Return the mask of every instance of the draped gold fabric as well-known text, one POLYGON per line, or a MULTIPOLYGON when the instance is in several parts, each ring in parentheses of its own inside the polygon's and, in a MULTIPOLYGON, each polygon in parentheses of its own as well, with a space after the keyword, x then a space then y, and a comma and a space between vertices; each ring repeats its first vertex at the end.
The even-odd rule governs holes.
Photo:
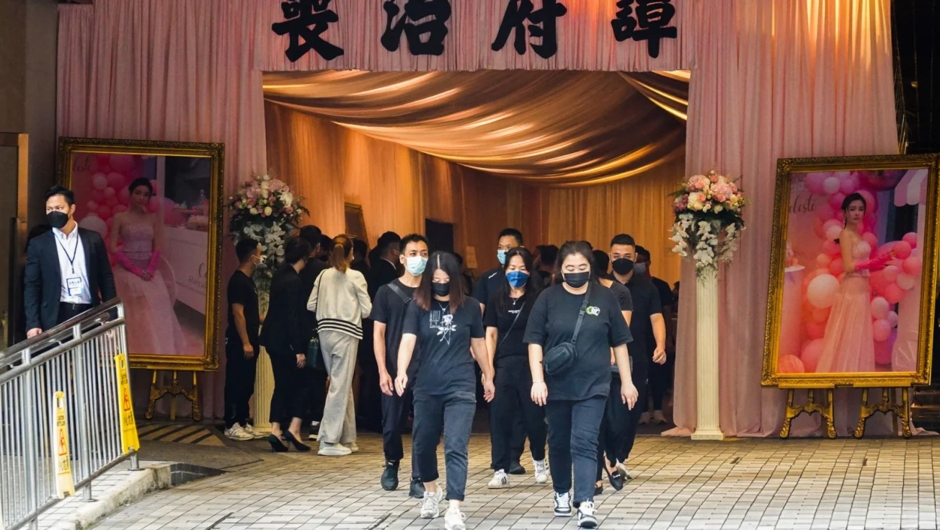
POLYGON ((680 157, 685 140, 685 123, 644 97, 617 73, 556 71, 502 71, 403 73, 375 73, 354 71, 308 73, 266 73, 264 85, 266 99, 296 110, 313 114, 378 139, 390 141, 433 156, 502 177, 551 186, 593 185, 638 175, 680 157))

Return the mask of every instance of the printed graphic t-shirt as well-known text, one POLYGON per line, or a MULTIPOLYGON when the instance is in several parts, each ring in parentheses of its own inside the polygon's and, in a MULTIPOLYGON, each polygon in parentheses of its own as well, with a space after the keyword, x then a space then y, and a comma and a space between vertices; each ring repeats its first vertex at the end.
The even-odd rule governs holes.
MULTIPOLYGON (((409 304, 402 333, 414 335, 418 338, 411 363, 418 362, 414 392, 429 395, 440 395, 462 390, 475 395, 476 379, 470 347, 472 338, 484 339, 484 329, 479 301, 469 296, 455 314, 450 313, 448 304, 432 300, 430 310, 424 310, 416 303, 409 304)), ((410 365, 409 372, 413 369, 410 365)))

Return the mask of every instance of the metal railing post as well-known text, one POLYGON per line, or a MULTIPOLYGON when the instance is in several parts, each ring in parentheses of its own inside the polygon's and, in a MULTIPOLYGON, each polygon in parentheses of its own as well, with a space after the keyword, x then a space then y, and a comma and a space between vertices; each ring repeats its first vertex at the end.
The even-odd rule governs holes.
MULTIPOLYGON (((84 343, 79 343, 74 347, 75 379, 75 385, 76 403, 80 405, 76 407, 76 424, 77 441, 81 442, 78 447, 79 472, 81 479, 88 477, 93 473, 90 446, 90 439, 87 420, 86 407, 80 406, 89 400, 87 384, 85 377, 87 373, 85 349, 84 343)), ((83 488, 82 498, 83 502, 94 502, 95 500, 92 496, 92 484, 90 480, 83 488)), ((75 339, 79 339, 81 335, 81 326, 77 324, 72 328, 75 339)))
MULTIPOLYGON (((38 472, 37 443, 42 443, 38 438, 38 425, 37 416, 38 412, 35 398, 38 394, 36 390, 36 371, 31 369, 24 374, 24 383, 21 398, 24 414, 25 464, 27 491, 25 492, 26 498, 27 513, 36 513, 39 507, 38 492, 38 472)), ((23 366, 29 366, 32 360, 31 355, 31 348, 23 350, 22 360, 23 366)), ((28 527, 32 530, 38 530, 38 514, 30 519, 28 527)), ((43 403, 40 398, 39 403, 43 403)))
POLYGON ((138 456, 136 451, 131 454, 130 458, 130 462, 129 471, 140 471, 138 456))

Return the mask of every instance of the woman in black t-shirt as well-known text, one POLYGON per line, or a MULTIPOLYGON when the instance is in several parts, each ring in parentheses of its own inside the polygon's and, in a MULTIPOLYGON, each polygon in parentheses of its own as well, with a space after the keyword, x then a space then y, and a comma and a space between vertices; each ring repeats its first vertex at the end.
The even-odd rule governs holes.
POLYGON ((557 517, 570 517, 572 504, 578 509, 579 528, 597 528, 593 501, 597 463, 598 437, 611 382, 610 351, 612 347, 622 383, 620 399, 631 408, 636 404, 637 392, 632 382, 627 347, 632 338, 616 297, 611 290, 600 285, 592 273, 593 259, 590 245, 582 241, 565 243, 559 253, 560 272, 564 283, 547 289, 536 302, 529 317, 524 340, 528 345, 531 372, 533 381, 531 397, 537 404, 545 406, 549 427, 549 452, 553 470, 554 512, 557 517), (576 355, 572 364, 562 372, 545 377, 542 365, 543 353, 561 344, 572 341, 582 305, 586 299, 585 311, 576 344, 576 355), (574 469, 574 499, 570 498, 572 462, 574 469))
POLYGON ((480 302, 465 295, 460 269, 454 256, 445 252, 435 252, 429 260, 424 274, 406 314, 399 353, 395 387, 399 396, 403 395, 409 382, 409 368, 416 344, 419 349, 415 374, 414 401, 413 450, 421 480, 426 483, 421 518, 431 519, 440 516, 439 505, 444 495, 438 485, 437 448, 442 432, 444 436, 447 475, 447 499, 451 502, 445 518, 445 529, 450 530, 465 530, 464 517, 460 511, 467 480, 469 439, 476 406, 476 379, 473 363, 475 359, 483 373, 484 398, 490 402, 494 397, 493 369, 486 352, 480 302))
POLYGON ((507 253, 504 266, 505 278, 502 286, 487 303, 483 321, 486 328, 486 342, 489 359, 496 369, 495 384, 497 391, 490 410, 491 426, 492 461, 495 472, 487 487, 494 489, 509 487, 509 472, 512 459, 512 442, 513 426, 521 417, 529 440, 535 471, 536 484, 545 484, 548 479, 548 471, 545 462, 546 429, 543 410, 530 399, 532 381, 528 363, 528 351, 523 339, 529 314, 541 291, 541 279, 537 274, 533 279, 530 275, 535 272, 532 255, 524 248, 513 248, 507 253))

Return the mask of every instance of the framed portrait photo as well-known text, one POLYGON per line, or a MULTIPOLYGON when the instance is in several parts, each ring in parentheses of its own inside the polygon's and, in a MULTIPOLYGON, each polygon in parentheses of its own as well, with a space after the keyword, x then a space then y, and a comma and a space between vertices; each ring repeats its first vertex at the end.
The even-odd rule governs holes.
POLYGON ((159 370, 213 370, 218 368, 221 227, 224 148, 222 144, 74 138, 59 138, 59 183, 73 190, 75 197, 75 218, 79 226, 100 233, 108 248, 117 294, 125 306, 126 333, 131 367, 159 370))
POLYGON ((899 387, 929 384, 937 285, 938 221, 938 154, 825 158, 779 159, 778 166, 762 385, 786 388, 899 387))

